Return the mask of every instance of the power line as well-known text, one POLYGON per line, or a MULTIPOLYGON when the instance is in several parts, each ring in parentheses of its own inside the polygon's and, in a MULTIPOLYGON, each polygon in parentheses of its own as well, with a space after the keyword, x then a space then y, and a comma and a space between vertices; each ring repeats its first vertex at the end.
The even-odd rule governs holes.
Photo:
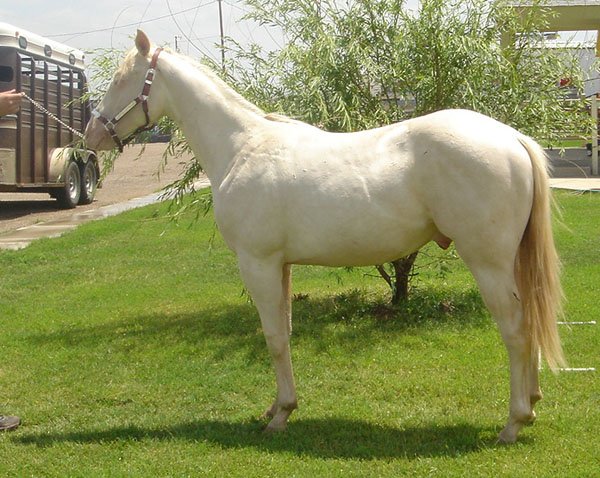
POLYGON ((223 19, 222 4, 222 0, 218 0, 219 21, 220 29, 220 34, 221 56, 221 64, 223 73, 225 73, 225 56, 224 33, 223 19))
MULTIPOLYGON (((261 29, 261 31, 267 34, 270 38, 273 43, 277 48, 281 49, 283 48, 280 40, 276 39, 271 32, 271 28, 267 25, 266 27, 261 29)), ((254 40, 253 32, 257 30, 257 26, 252 30, 250 30, 248 18, 241 17, 247 21, 244 24, 248 33, 249 34, 244 34, 247 40, 253 43, 256 43, 255 38, 254 40)), ((242 7, 229 0, 223 0, 225 4, 242 12, 248 15, 252 13, 251 10, 242 7)), ((256 23, 253 20, 252 23, 256 23)))
POLYGON ((53 38, 71 36, 77 36, 95 33, 105 32, 117 29, 127 28, 144 24, 171 17, 197 9, 201 6, 205 6, 216 3, 219 0, 213 0, 201 5, 189 8, 176 12, 170 12, 169 14, 138 22, 135 22, 123 25, 84 31, 82 32, 76 32, 57 34, 50 34, 42 35, 48 38, 53 38))
MULTIPOLYGON (((198 15, 199 10, 201 5, 199 5, 195 12, 193 20, 190 26, 189 36, 191 37, 193 33, 193 29, 198 15)), ((189 56, 189 42, 188 44, 188 48, 187 52, 189 56)))
POLYGON ((149 0, 148 4, 147 4, 145 9, 138 23, 138 25, 141 25, 142 21, 149 9, 153 2, 153 0, 149 0))
MULTIPOLYGON (((124 12, 130 8, 131 8, 131 6, 127 6, 121 10, 117 16, 114 21, 113 26, 110 30, 111 33, 110 38, 110 43, 112 49, 113 47, 113 40, 114 32, 116 28, 116 25, 120 17, 124 12)), ((70 41, 71 38, 70 38, 66 41, 70 41)))
MULTIPOLYGON (((199 52, 204 55, 208 55, 214 59, 214 55, 207 51, 203 51, 200 47, 197 46, 181 27, 177 21, 175 17, 176 13, 173 13, 170 4, 169 0, 166 0, 166 4, 168 8, 170 13, 167 17, 171 17, 179 31, 182 35, 189 43, 192 46, 199 52)), ((203 5, 204 6, 215 3, 220 0, 214 0, 203 5)), ((193 8, 199 8, 197 6, 193 8)), ((189 9, 185 11, 193 10, 189 9)))

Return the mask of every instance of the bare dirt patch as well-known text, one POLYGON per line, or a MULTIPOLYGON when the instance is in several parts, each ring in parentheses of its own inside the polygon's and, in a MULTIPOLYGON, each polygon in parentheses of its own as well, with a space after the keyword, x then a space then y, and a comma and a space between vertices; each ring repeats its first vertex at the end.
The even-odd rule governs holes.
POLYGON ((141 155, 142 147, 138 145, 128 146, 115 162, 114 170, 105 178, 102 188, 98 189, 96 197, 92 204, 78 207, 74 210, 64 210, 59 208, 57 202, 46 194, 0 193, 0 234, 38 223, 69 218, 75 211, 80 212, 86 211, 148 195, 160 190, 180 176, 183 168, 181 162, 189 158, 177 159, 172 159, 163 167, 162 156, 167 144, 154 143, 148 144, 141 155))

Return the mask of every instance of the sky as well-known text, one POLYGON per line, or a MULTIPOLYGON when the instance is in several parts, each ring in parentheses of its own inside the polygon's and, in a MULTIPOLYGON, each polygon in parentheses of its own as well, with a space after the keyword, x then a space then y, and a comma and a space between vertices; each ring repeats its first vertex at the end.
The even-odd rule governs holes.
MULTIPOLYGON (((128 49, 133 46, 133 36, 138 28, 144 30, 155 44, 177 48, 183 53, 196 57, 206 55, 218 60, 221 52, 216 45, 220 42, 219 9, 218 0, 7 0, 0 0, 0 21, 85 51, 104 48, 128 49)), ((277 46, 280 41, 270 31, 248 20, 240 21, 246 12, 244 2, 233 0, 222 0, 224 34, 244 43, 257 42, 268 48, 277 46)))

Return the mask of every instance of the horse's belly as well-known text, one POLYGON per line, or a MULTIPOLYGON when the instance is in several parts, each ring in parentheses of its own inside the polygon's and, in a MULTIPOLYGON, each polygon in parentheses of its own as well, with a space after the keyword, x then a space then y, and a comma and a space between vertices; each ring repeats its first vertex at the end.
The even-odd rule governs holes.
POLYGON ((299 235, 288 241, 285 257, 287 262, 297 264, 333 266, 362 266, 382 264, 405 256, 413 252, 431 240, 436 231, 432 223, 418 227, 392 227, 376 230, 365 229, 359 234, 354 231, 340 229, 336 231, 330 230, 330 234, 317 233, 313 232, 299 235))

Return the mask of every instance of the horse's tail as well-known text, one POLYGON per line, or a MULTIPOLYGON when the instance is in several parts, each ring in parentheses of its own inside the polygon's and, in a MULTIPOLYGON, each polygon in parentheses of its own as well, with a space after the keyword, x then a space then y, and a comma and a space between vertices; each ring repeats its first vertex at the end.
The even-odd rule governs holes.
POLYGON ((563 296, 560 281, 560 264, 553 238, 551 218, 552 200, 549 184, 548 163, 542 148, 533 140, 521 135, 519 140, 529 154, 533 171, 533 201, 529 220, 522 238, 517 255, 515 271, 525 322, 530 333, 532 355, 542 352, 550 368, 555 371, 565 363, 557 326, 557 317, 561 316, 563 296))

